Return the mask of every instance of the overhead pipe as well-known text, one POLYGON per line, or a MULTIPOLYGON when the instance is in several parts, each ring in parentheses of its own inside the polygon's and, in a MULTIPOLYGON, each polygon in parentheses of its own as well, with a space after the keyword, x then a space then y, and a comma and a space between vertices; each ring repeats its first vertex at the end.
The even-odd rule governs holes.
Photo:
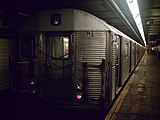
POLYGON ((123 13, 118 6, 114 1, 115 0, 104 0, 113 10, 113 12, 114 10, 116 14, 121 18, 124 23, 128 25, 131 30, 138 38, 143 45, 144 45, 144 42, 143 42, 141 37, 140 37, 132 26, 127 19, 123 13))

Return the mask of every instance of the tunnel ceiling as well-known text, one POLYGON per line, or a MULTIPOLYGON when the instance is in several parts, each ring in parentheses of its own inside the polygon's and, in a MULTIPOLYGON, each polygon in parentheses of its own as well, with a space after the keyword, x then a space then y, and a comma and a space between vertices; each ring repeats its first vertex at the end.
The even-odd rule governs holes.
MULTIPOLYGON (((6 26, 8 24, 18 28, 20 25, 27 17, 25 14, 30 15, 39 11, 49 9, 69 8, 73 8, 83 10, 88 12, 102 19, 113 26, 120 30, 141 44, 143 44, 141 37, 129 10, 127 4, 124 0, 1 0, 0 3, 0 15, 1 19, 4 15, 6 26)), ((140 9, 140 13, 142 17, 142 21, 143 23, 146 40, 149 45, 150 41, 158 41, 160 37, 159 38, 160 28, 160 0, 138 0, 139 5, 140 9)))

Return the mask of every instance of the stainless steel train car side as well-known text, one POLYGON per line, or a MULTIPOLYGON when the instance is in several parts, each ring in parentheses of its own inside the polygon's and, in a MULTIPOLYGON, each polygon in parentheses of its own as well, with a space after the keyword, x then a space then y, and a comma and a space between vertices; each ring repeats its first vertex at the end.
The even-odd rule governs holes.
POLYGON ((97 106, 102 103, 106 105, 110 105, 114 100, 119 92, 122 88, 132 72, 138 63, 144 52, 139 52, 143 50, 140 45, 135 42, 130 38, 115 28, 109 25, 102 20, 90 14, 80 10, 72 9, 62 9, 60 10, 53 10, 43 11, 29 18, 20 29, 20 60, 27 61, 32 61, 33 65, 32 69, 33 75, 30 81, 32 86, 31 91, 33 94, 37 93, 40 98, 60 103, 67 105, 73 105, 77 103, 81 106, 88 104, 91 104, 97 106))

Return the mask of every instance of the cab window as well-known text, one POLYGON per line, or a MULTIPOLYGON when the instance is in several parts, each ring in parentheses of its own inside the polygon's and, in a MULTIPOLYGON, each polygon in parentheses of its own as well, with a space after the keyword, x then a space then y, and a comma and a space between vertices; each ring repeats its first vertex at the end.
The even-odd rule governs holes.
POLYGON ((65 36, 53 36, 51 39, 51 53, 52 57, 59 58, 68 58, 69 56, 69 37, 65 36))

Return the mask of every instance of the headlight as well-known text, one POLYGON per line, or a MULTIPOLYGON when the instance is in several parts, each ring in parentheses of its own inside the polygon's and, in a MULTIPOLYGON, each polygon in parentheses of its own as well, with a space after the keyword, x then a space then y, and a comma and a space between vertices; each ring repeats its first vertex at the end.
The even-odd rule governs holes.
POLYGON ((82 90, 82 86, 79 84, 77 84, 76 87, 77 90, 82 90))

